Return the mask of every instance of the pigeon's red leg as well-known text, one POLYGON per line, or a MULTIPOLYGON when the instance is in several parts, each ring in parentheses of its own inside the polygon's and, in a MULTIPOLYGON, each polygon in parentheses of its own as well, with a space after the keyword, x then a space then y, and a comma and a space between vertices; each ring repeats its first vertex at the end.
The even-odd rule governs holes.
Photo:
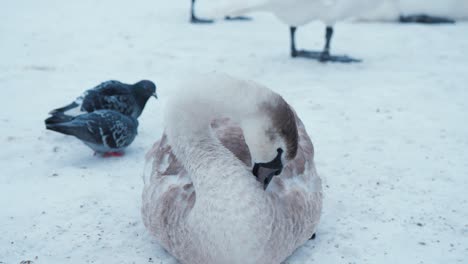
POLYGON ((106 152, 108 153, 104 153, 103 156, 104 158, 113 157, 120 157, 124 156, 124 153, 122 152, 106 152))

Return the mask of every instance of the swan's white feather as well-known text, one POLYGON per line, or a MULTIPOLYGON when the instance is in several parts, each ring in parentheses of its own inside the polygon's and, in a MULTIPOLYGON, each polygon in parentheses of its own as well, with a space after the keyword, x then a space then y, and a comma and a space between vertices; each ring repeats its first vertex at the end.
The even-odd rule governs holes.
POLYGON ((276 15, 281 21, 290 26, 301 26, 315 20, 321 21, 328 25, 332 26, 336 22, 345 19, 359 16, 365 13, 368 13, 388 1, 394 0, 279 0, 247 1, 228 1, 223 7, 219 7, 213 11, 214 17, 221 17, 225 15, 240 15, 251 12, 262 11, 270 12, 276 15))

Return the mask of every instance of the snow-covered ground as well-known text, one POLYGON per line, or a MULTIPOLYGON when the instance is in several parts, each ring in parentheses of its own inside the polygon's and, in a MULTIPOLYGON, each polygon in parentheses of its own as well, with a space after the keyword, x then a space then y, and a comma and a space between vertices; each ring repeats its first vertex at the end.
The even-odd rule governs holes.
MULTIPOLYGON (((17 0, 0 3, 0 46, 0 263, 18 263, 24 259, 39 263, 177 263, 147 233, 141 221, 140 212, 144 155, 162 133, 161 114, 165 99, 178 82, 194 72, 220 71, 261 82, 281 94, 293 105, 304 122, 315 144, 317 169, 324 180, 324 212, 316 240, 310 241, 285 262, 292 263, 467 263, 468 259, 468 54, 468 23, 440 26, 349 23, 338 23, 332 50, 336 53, 346 53, 364 59, 363 63, 350 65, 328 64, 289 58, 288 28, 271 15, 259 13, 251 23, 220 23, 202 26, 187 24, 189 0, 172 1, 152 0, 128 1, 104 0, 100 1, 17 0), (45 130, 43 122, 49 110, 67 103, 84 90, 108 79, 116 79, 127 82, 150 79, 157 83, 160 100, 151 99, 140 120, 139 135, 124 157, 106 159, 93 156, 92 151, 75 139, 45 130)), ((323 41, 323 25, 314 23, 298 30, 299 47, 321 49, 323 41)))

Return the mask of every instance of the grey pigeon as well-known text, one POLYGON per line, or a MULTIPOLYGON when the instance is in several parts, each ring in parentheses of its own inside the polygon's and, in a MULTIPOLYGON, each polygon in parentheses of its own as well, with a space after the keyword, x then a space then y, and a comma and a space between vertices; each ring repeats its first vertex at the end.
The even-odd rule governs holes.
POLYGON ((138 120, 132 117, 124 115, 116 111, 110 110, 98 110, 93 112, 84 114, 74 117, 66 117, 70 119, 60 123, 46 124, 46 128, 63 134, 75 136, 97 153, 102 154, 105 156, 119 156, 124 155, 122 151, 132 143, 137 134, 138 120))
POLYGON ((137 119, 141 114, 148 100, 152 95, 157 99, 156 91, 156 87, 154 83, 147 80, 143 80, 132 85, 122 83, 118 81, 113 80, 104 82, 97 86, 84 92, 82 96, 78 97, 75 101, 68 105, 51 111, 49 114, 54 115, 46 121, 46 124, 50 124, 64 122, 59 117, 73 117, 82 114, 104 109, 110 110, 114 110, 123 114, 137 119))

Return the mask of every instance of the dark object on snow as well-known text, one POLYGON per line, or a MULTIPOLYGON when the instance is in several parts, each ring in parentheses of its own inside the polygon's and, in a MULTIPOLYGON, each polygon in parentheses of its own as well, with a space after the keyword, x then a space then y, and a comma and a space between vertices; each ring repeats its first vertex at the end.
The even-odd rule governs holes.
POLYGON ((433 24, 447 24, 445 23, 454 24, 455 22, 456 21, 449 18, 433 16, 431 16, 423 14, 419 14, 415 15, 410 15, 404 16, 406 15, 400 15, 399 20, 402 23, 414 23, 433 24))
POLYGON ((156 87, 154 83, 150 81, 144 80, 132 85, 121 83, 122 82, 112 80, 110 81, 104 82, 92 89, 88 90, 69 105, 53 110, 49 114, 62 117, 67 116, 73 117, 82 114, 104 109, 109 110, 113 110, 137 119, 140 116, 148 100, 152 95, 157 99, 156 91, 156 87))
POLYGON ((315 240, 316 236, 316 233, 314 233, 309 240, 315 240))
POLYGON ((252 19, 251 17, 245 16, 225 16, 225 20, 230 21, 251 21, 252 19))
POLYGON ((62 114, 55 115, 50 118, 58 118, 52 122, 46 123, 46 128, 63 134, 75 136, 97 153, 104 154, 119 154, 133 142, 137 134, 138 120, 132 117, 124 115, 118 112, 111 110, 98 110, 93 112, 84 114, 74 117, 67 116, 62 114), (59 118, 64 118, 60 123, 59 118))

